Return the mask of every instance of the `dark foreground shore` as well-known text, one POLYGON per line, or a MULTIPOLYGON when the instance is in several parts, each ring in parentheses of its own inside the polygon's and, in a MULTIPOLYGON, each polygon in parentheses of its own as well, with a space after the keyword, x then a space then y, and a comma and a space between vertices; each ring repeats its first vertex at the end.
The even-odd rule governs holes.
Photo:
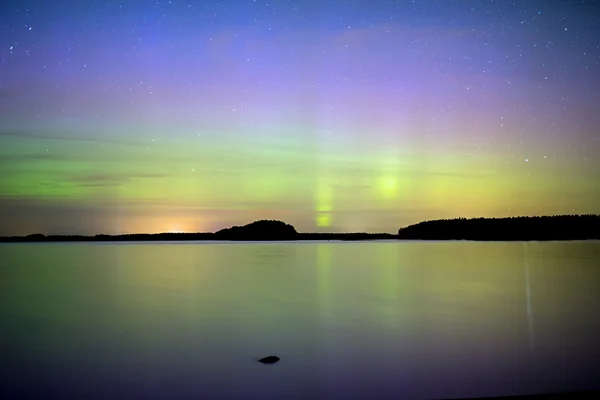
POLYGON ((600 395, 600 391, 579 391, 577 392, 570 392, 547 394, 542 394, 519 396, 492 397, 478 398, 460 398, 444 399, 447 400, 516 400, 531 400, 535 399, 552 400, 563 400, 572 399, 576 400, 587 399, 597 399, 600 395))

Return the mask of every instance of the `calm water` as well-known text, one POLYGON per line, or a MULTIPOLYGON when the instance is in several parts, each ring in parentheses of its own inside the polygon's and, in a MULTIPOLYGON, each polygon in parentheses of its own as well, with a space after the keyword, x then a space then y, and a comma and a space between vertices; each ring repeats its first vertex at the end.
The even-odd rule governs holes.
POLYGON ((47 398, 283 398, 442 398, 505 395, 600 388, 594 372, 600 368, 600 242, 507 243, 439 242, 295 243, 0 244, 0 398, 40 394, 47 398), (276 365, 260 365, 255 359, 275 354, 282 358, 276 365))

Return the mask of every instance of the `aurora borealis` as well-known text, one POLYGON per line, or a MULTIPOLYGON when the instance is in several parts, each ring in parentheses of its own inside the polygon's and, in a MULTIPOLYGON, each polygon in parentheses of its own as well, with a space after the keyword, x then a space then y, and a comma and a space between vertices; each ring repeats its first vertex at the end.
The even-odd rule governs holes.
POLYGON ((302 231, 339 231, 394 232, 402 225, 438 218, 600 213, 600 5, 593 1, 502 0, 358 1, 131 1, 19 0, 0 3, 0 235, 121 233, 214 230, 259 219, 282 219, 302 231))

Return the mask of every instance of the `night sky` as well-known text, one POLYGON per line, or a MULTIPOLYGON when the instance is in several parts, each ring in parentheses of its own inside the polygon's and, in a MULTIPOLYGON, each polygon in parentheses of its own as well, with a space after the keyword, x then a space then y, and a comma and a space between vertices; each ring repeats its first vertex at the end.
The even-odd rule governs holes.
POLYGON ((0 8, 0 235, 71 233, 78 234, 215 230, 260 219, 282 219, 302 231, 346 231, 395 232, 399 227, 427 219, 463 217, 600 213, 600 2, 543 0, 337 1, 180 1, 2 0, 0 8))

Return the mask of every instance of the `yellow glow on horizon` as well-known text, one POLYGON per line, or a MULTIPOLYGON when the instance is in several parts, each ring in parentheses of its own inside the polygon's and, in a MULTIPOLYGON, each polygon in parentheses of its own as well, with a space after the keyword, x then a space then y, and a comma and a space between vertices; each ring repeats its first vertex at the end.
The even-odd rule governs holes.
POLYGON ((187 219, 179 214, 172 215, 167 214, 159 217, 153 217, 149 215, 144 215, 131 218, 122 219, 120 223, 121 228, 118 233, 143 233, 147 234, 168 233, 182 233, 203 232, 206 227, 205 223, 201 223, 198 218, 191 218, 187 219))
POLYGON ((173 223, 173 219, 165 219, 169 220, 171 221, 163 226, 163 232, 172 233, 182 233, 199 232, 198 227, 193 225, 193 222, 189 221, 183 222, 178 221, 173 223))
POLYGON ((329 213, 318 213, 316 218, 316 222, 318 227, 327 227, 331 226, 332 220, 331 214, 329 213))
POLYGON ((317 187, 316 200, 316 225, 319 227, 328 227, 332 225, 332 217, 331 213, 333 210, 333 191, 331 186, 327 181, 323 180, 323 181, 319 183, 317 187))
POLYGON ((396 177, 389 175, 384 175, 380 180, 380 188, 382 196, 386 198, 394 197, 396 195, 398 188, 398 180, 396 177))

